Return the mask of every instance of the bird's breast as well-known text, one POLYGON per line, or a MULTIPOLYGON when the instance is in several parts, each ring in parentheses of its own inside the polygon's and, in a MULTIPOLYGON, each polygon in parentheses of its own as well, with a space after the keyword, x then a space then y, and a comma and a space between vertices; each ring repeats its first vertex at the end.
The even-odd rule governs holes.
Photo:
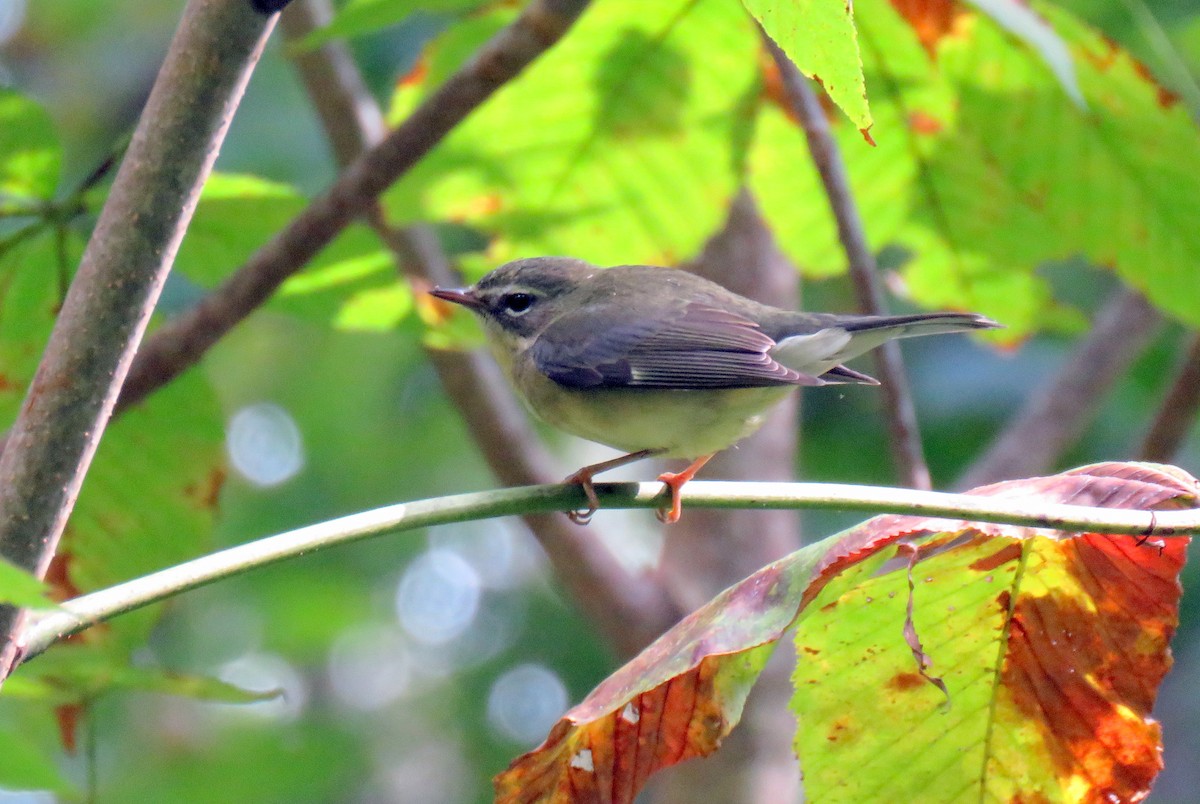
POLYGON ((709 390, 678 390, 609 388, 582 390, 564 388, 535 370, 514 372, 514 384, 530 409, 547 423, 572 434, 628 452, 646 449, 663 450, 663 457, 694 458, 725 449, 758 429, 767 410, 792 390, 792 386, 709 390))

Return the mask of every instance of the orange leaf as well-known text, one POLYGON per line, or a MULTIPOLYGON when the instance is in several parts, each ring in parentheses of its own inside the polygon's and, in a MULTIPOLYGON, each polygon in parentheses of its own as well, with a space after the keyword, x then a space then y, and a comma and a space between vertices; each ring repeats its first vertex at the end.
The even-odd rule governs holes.
MULTIPOLYGON (((745 697, 777 641, 798 617, 829 639, 801 644, 798 691, 812 697, 798 748, 818 746, 823 754, 805 756, 806 788, 820 800, 854 800, 855 784, 894 790, 924 782, 921 755, 952 757, 943 766, 976 769, 963 785, 988 784, 988 792, 1002 798, 1030 800, 1068 790, 1135 798, 1149 786, 1158 768, 1158 728, 1147 716, 1168 661, 1167 644, 1176 623, 1180 569, 1188 540, 1177 538, 1151 544, 1135 537, 1065 536, 1052 531, 920 517, 883 516, 782 559, 727 590, 688 617, 607 680, 558 722, 542 745, 518 759, 495 780, 497 802, 600 800, 631 803, 652 772, 715 750, 740 718, 745 697), (916 626, 942 670, 959 713, 991 715, 984 739, 964 747, 946 736, 936 690, 922 678, 902 635, 904 594, 876 594, 869 584, 895 578, 881 563, 902 538, 906 550, 919 546, 916 626), (898 746, 908 753, 897 780, 859 771, 898 746), (963 614, 991 619, 968 627, 967 660, 951 654, 963 614), (830 681, 857 684, 853 692, 824 693, 830 681), (952 758, 968 748, 980 756, 974 766, 952 758), (936 737, 917 736, 908 723, 935 729, 936 737), (1035 782, 1012 771, 1029 766, 1037 773, 1035 782), (948 618, 940 606, 953 598, 948 618)), ((1197 482, 1178 469, 1109 462, 1050 477, 995 484, 970 493, 1015 499, 1126 508, 1182 508, 1196 505, 1197 482)), ((970 717, 955 729, 975 727, 970 717)))

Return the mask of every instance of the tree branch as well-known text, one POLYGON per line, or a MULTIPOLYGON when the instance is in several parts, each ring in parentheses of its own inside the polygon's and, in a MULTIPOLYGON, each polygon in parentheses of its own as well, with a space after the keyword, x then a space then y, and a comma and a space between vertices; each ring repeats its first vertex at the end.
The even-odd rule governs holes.
MULTIPOLYGON (((546 553, 558 579, 621 657, 636 654, 683 614, 650 577, 634 578, 607 550, 594 525, 587 531, 559 515, 526 515, 525 522, 546 553)), ((562 476, 530 425, 494 363, 481 355, 429 349, 425 350, 449 398, 458 409, 490 469, 502 484, 512 486, 551 484, 562 476)), ((380 139, 375 122, 383 119, 345 48, 333 42, 296 60, 296 65, 341 164, 349 162, 380 139)), ((378 234, 392 250, 403 273, 418 287, 453 284, 448 260, 433 230, 425 225, 401 229, 388 225, 376 204, 367 215, 378 234)), ((281 21, 286 37, 297 41, 330 18, 328 0, 302 0, 293 4, 281 21)))
POLYGON ((1194 335, 1176 378, 1167 393, 1138 452, 1140 460, 1164 462, 1170 461, 1179 449, 1200 412, 1200 335, 1194 335))
MULTIPOLYGON (((884 315, 887 310, 874 256, 869 247, 840 153, 830 132, 824 111, 810 83, 776 44, 763 32, 763 38, 779 71, 789 105, 803 128, 814 163, 817 168, 836 222, 839 237, 848 260, 849 272, 857 297, 859 309, 865 314, 884 315)), ((915 409, 898 342, 889 341, 874 351, 874 358, 881 385, 893 459, 902 483, 914 488, 927 489, 931 487, 930 475, 924 456, 915 409)))
MULTIPOLYGON (((0 551, 6 559, 41 576, 48 566, 164 282, 235 109, 274 22, 274 16, 255 12, 245 0, 190 0, 59 315, 38 369, 0 459, 0 551)), ((9 641, 20 624, 16 610, 5 606, 0 614, 0 678, 6 676, 16 657, 9 641)))
POLYGON ((150 338, 139 353, 118 403, 123 407, 136 402, 198 361, 223 335, 268 299, 281 283, 305 265, 358 216, 366 213, 381 193, 404 174, 466 116, 559 39, 587 6, 587 0, 533 0, 515 21, 498 33, 466 64, 425 100, 402 125, 352 163, 323 195, 316 199, 232 276, 189 311, 167 323, 150 338))
POLYGON ((1156 309, 1137 291, 1123 287, 1102 309, 1091 332, 1064 362, 1055 379, 1031 395, 1024 407, 957 484, 959 488, 967 488, 1007 479, 1034 475, 1047 471, 1079 436, 1094 417, 1106 392, 1143 350, 1161 325, 1162 319, 1156 309))
MULTIPOLYGON (((58 608, 36 614, 23 633, 23 658, 31 658, 58 641, 102 621, 210 583, 320 549, 389 533, 486 518, 570 510, 584 505, 583 493, 578 487, 555 485, 494 490, 402 503, 278 534, 227 549, 64 602, 58 608)), ((965 495, 884 487, 805 483, 746 483, 693 481, 685 485, 681 495, 688 509, 752 507, 774 509, 828 508, 853 511, 886 512, 1077 532, 1164 537, 1200 534, 1200 509, 1145 511, 1017 501, 1000 497, 965 495)), ((596 485, 602 508, 661 508, 667 499, 661 483, 605 483, 596 485)))

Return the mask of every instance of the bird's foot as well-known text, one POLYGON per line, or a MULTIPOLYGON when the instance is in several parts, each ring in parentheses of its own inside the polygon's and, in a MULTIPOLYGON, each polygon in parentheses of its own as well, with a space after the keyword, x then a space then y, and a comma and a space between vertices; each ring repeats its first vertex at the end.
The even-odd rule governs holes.
POLYGON ((572 523, 583 526, 588 524, 599 507, 599 501, 594 488, 593 477, 595 473, 592 466, 586 466, 564 479, 563 483, 567 485, 580 485, 588 503, 588 507, 568 511, 567 516, 572 523))
POLYGON ((695 475, 714 455, 710 454, 696 460, 683 471, 676 473, 666 472, 659 475, 657 479, 665 484, 670 493, 670 506, 657 510, 656 514, 658 519, 665 524, 674 524, 681 518, 682 506, 680 494, 684 484, 693 479, 695 475))
POLYGON ((654 455, 661 450, 647 449, 631 453, 606 461, 586 466, 564 479, 563 484, 580 486, 588 503, 587 507, 567 512, 568 518, 577 525, 586 525, 590 520, 599 507, 599 500, 594 487, 593 478, 596 474, 654 455))

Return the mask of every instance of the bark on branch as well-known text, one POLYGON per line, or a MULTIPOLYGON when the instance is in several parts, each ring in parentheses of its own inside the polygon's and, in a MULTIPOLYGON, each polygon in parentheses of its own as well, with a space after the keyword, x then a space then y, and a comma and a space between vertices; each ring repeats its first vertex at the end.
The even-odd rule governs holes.
POLYGON ((533 0, 515 21, 497 34, 464 66, 423 102, 404 123, 353 162, 324 194, 317 198, 231 277, 188 312, 171 321, 152 336, 138 354, 119 403, 121 407, 135 403, 198 361, 215 342, 269 298, 282 282, 303 267, 357 217, 368 211, 379 195, 406 172, 466 116, 558 40, 587 6, 586 0, 533 0))
MULTIPOLYGON (((9 561, 42 576, 48 566, 193 211, 203 182, 211 169, 233 113, 274 22, 274 15, 257 12, 244 0, 190 0, 67 295, 43 357, 0 459, 0 552, 9 561)), ((0 607, 0 680, 6 676, 17 658, 12 639, 21 622, 16 609, 0 607)))

